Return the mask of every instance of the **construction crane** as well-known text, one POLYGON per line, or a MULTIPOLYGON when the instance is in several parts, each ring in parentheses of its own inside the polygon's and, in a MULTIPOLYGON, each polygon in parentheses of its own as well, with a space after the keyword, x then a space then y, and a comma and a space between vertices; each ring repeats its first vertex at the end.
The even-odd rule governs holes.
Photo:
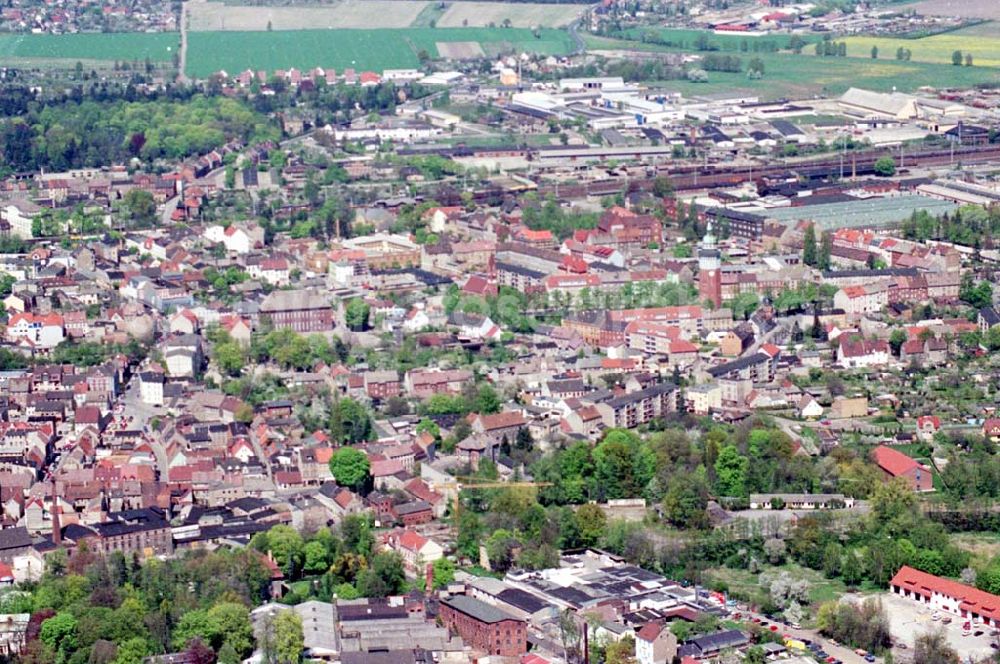
POLYGON ((483 480, 482 478, 470 477, 456 477, 457 485, 455 492, 452 512, 457 518, 460 508, 460 494, 462 490, 469 489, 521 488, 534 488, 552 486, 552 482, 540 482, 514 481, 508 482, 496 480, 483 480))

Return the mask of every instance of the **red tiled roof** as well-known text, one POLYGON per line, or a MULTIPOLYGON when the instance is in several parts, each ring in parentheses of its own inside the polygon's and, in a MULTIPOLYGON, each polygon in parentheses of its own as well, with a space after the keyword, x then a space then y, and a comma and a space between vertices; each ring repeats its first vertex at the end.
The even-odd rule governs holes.
POLYGON ((938 416, 921 416, 917 418, 917 423, 918 427, 923 427, 927 424, 931 424, 936 429, 940 429, 940 420, 938 416))
POLYGON ((960 601, 959 608, 996 620, 1000 620, 1000 597, 956 581, 939 577, 904 565, 892 579, 889 584, 929 598, 933 592, 937 592, 960 601))
POLYGON ((428 539, 411 530, 405 530, 400 536, 398 540, 400 546, 411 551, 418 552, 428 543, 428 539))
POLYGON ((879 446, 874 451, 874 458, 877 464, 886 472, 895 477, 902 475, 917 469, 920 465, 915 460, 896 450, 885 446, 879 446))
POLYGON ((654 642, 659 635, 662 628, 662 624, 651 622, 641 628, 636 634, 636 638, 649 642, 654 642))
POLYGON ((490 415, 479 415, 484 431, 488 431, 507 428, 515 426, 524 426, 526 422, 522 414, 517 412, 503 412, 490 415))

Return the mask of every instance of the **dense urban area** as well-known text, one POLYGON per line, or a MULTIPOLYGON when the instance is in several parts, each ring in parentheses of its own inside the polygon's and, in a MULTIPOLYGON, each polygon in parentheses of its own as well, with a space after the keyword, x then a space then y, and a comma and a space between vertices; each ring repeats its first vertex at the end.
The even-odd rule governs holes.
POLYGON ((184 0, 8 0, 0 5, 0 664, 733 664, 1000 663, 1000 288, 1000 7, 991 1, 602 0, 598 3, 453 0, 184 0))

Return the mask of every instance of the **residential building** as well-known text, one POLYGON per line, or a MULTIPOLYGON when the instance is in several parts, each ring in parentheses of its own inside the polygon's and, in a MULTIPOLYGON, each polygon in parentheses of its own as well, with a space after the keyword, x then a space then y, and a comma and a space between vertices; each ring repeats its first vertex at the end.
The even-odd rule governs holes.
POLYGON ((444 557, 444 549, 434 541, 419 534, 412 530, 395 531, 386 536, 386 546, 402 556, 404 565, 409 572, 418 576, 423 576, 426 566, 444 557))
POLYGON ((662 383, 618 397, 605 402, 595 404, 602 417, 605 426, 611 428, 634 428, 658 418, 677 411, 679 391, 673 383, 662 383))
POLYGON ((635 633, 635 657, 638 664, 668 664, 673 662, 677 654, 678 642, 676 637, 665 623, 649 622, 635 633))
POLYGON ((899 451, 885 446, 878 446, 873 453, 873 458, 887 479, 904 478, 915 492, 929 492, 934 490, 931 469, 899 451))

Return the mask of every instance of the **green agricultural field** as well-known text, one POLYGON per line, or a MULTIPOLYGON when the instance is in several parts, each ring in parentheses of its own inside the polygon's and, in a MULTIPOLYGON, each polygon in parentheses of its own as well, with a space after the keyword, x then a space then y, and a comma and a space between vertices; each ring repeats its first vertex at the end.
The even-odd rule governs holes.
MULTIPOLYGON (((765 64, 765 76, 759 80, 751 80, 741 73, 708 72, 708 83, 694 83, 684 80, 659 82, 665 87, 674 89, 686 95, 726 93, 755 93, 766 99, 840 94, 850 87, 858 87, 887 92, 894 88, 901 91, 914 91, 922 86, 945 87, 970 87, 983 83, 1000 83, 1000 68, 984 67, 955 67, 950 64, 937 64, 914 61, 904 62, 880 58, 876 60, 860 57, 822 57, 814 55, 807 46, 802 54, 780 53, 745 53, 728 50, 721 51, 739 56, 745 65, 756 56, 765 64)), ((677 52, 682 49, 646 43, 591 37, 586 37, 588 49, 616 50, 629 49, 648 51, 677 52)), ((684 52, 692 53, 690 46, 684 52)))
POLYGON ((995 31, 993 36, 962 34, 958 31, 916 39, 896 39, 879 37, 855 36, 845 38, 849 56, 862 57, 869 57, 873 46, 878 48, 880 59, 894 59, 897 49, 901 47, 911 51, 911 60, 923 62, 951 64, 954 51, 959 50, 963 55, 972 54, 974 66, 1000 66, 1000 39, 995 31))
POLYGON ((179 46, 179 35, 175 33, 97 33, 93 34, 41 35, 0 34, 0 61, 9 58, 23 58, 32 60, 53 59, 59 61, 73 60, 104 61, 141 61, 147 59, 158 62, 169 62, 179 46))
MULTIPOLYGON (((792 37, 788 35, 768 35, 754 36, 735 34, 716 34, 711 31, 691 29, 669 28, 632 28, 624 32, 628 39, 640 40, 645 36, 657 35, 661 41, 668 45, 677 47, 687 50, 693 51, 695 42, 703 35, 707 38, 709 43, 719 50, 726 52, 739 51, 745 41, 749 52, 757 45, 758 50, 788 49, 792 37)), ((806 43, 818 40, 813 36, 799 36, 806 43)))
POLYGON ((379 71, 389 68, 411 68, 419 65, 418 53, 423 50, 435 58, 438 54, 437 43, 458 42, 476 42, 489 55, 512 50, 544 54, 563 54, 573 50, 569 33, 557 30, 541 30, 538 38, 534 37, 531 30, 512 28, 406 28, 375 30, 314 30, 259 32, 194 32, 189 35, 187 74, 197 76, 206 76, 217 71, 239 72, 248 68, 270 71, 295 67, 304 70, 318 66, 379 71))

